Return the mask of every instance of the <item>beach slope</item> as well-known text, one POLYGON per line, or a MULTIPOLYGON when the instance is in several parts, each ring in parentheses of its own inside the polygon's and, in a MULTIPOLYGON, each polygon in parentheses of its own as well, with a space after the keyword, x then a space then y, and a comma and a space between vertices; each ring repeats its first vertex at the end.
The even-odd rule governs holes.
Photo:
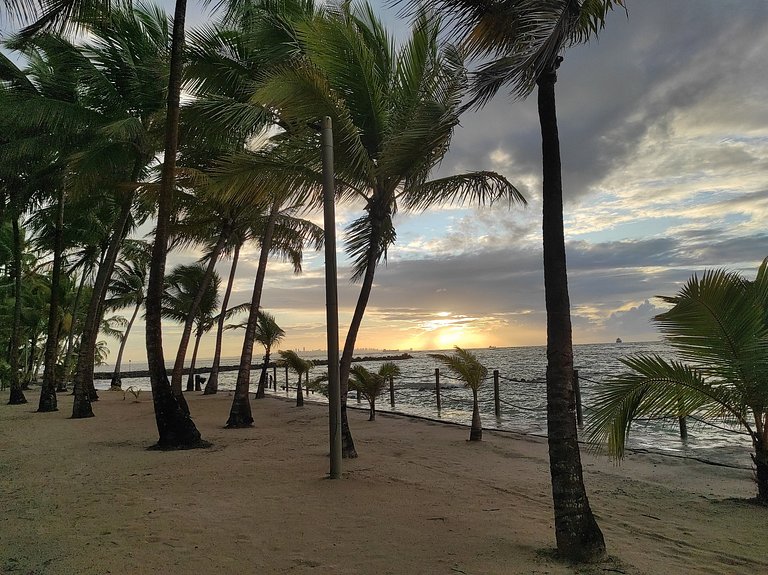
POLYGON ((145 574, 186 575, 263 573, 318 574, 552 574, 587 573, 751 575, 768 572, 768 538, 764 537, 768 511, 747 502, 756 492, 749 469, 732 469, 657 455, 633 454, 619 467, 604 458, 584 456, 585 478, 593 507, 604 532, 611 559, 603 564, 579 569, 553 560, 554 535, 545 440, 486 431, 483 442, 467 442, 467 428, 384 414, 368 423, 366 411, 352 411, 350 418, 361 458, 344 462, 343 480, 328 480, 327 407, 308 404, 302 409, 279 397, 253 401, 254 428, 224 430, 232 398, 227 392, 211 396, 186 394, 196 424, 212 448, 164 453, 147 449, 157 438, 150 396, 105 392, 94 406, 95 418, 71 420, 71 396, 59 395, 59 413, 35 414, 36 392, 30 391, 28 405, 7 406, 7 391, 0 394, 0 573, 35 575, 145 574))

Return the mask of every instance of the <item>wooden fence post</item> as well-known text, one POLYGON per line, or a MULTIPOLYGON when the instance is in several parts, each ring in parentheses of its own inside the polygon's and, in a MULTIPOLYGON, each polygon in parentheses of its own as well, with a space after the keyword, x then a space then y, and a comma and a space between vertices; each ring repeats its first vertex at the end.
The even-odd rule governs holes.
POLYGON ((389 381, 390 403, 392 408, 396 407, 395 406, 395 394, 394 387, 393 376, 390 376, 389 381))
POLYGON ((497 418, 500 417, 500 406, 499 383, 499 371, 494 369, 493 373, 494 383, 494 399, 495 415, 497 418))
POLYGON ((441 409, 440 382, 440 372, 439 368, 435 368, 435 386, 436 396, 437 408, 439 412, 441 409))
POLYGON ((577 423, 579 428, 583 428, 583 416, 581 396, 580 390, 579 375, 578 370, 573 370, 573 390, 575 398, 576 406, 576 411, 577 423))

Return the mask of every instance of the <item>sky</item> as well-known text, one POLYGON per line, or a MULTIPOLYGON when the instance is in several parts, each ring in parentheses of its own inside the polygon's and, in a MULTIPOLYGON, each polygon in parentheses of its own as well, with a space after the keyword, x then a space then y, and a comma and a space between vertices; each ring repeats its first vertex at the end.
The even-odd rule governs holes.
MULTIPOLYGON (((628 12, 614 11, 598 39, 566 51, 556 86, 565 200, 565 222, 574 343, 657 340, 651 318, 665 308, 655 295, 673 295, 692 274, 719 266, 751 275, 768 252, 765 224, 768 209, 768 5, 764 0, 628 0, 628 12)), ((457 345, 467 347, 544 345, 545 323, 541 238, 541 146, 535 94, 521 103, 501 92, 483 110, 465 114, 437 175, 477 170, 495 170, 505 175, 528 199, 528 207, 449 208, 396 216, 397 241, 380 267, 356 348, 441 349, 457 345)), ((268 270, 262 302, 288 334, 281 348, 314 349, 325 348, 324 272, 322 254, 306 253, 303 274, 295 276, 288 265, 274 261, 268 270)), ((341 243, 338 250, 341 337, 343 341, 360 286, 349 284, 349 272, 341 243)), ((259 255, 251 246, 241 258, 232 303, 248 302, 259 255)), ((382 2, 373 2, 398 37, 404 36, 407 24, 382 2)), ((144 362, 142 327, 130 339, 126 358, 144 362)), ((225 341, 225 356, 239 356, 243 331, 229 331, 225 341)), ((344 225, 360 213, 352 206, 337 207, 337 235, 342 239, 344 225)), ((166 356, 173 357, 180 327, 166 326, 166 356)), ((207 20, 199 5, 190 3, 189 24, 207 20)), ((175 253, 168 265, 193 261, 200 253, 175 253)), ((200 355, 210 356, 214 341, 213 332, 204 339, 200 355)), ((226 279, 229 261, 217 268, 226 279)))

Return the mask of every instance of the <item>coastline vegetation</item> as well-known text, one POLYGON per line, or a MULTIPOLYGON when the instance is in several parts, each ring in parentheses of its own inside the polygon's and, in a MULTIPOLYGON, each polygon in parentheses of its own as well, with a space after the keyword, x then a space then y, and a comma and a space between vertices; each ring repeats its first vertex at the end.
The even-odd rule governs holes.
MULTIPOLYGON (((9 405, 24 405, 32 378, 42 369, 38 412, 57 411, 56 393, 73 389, 72 419, 97 416, 94 378, 106 313, 129 308, 132 315, 124 323, 111 387, 121 389, 123 347, 138 314, 145 311, 146 343, 159 450, 207 447, 194 423, 181 382, 188 373, 186 391, 193 391, 197 350, 204 333, 217 327, 217 346, 205 394, 216 394, 223 332, 228 318, 247 311, 238 376, 227 428, 251 427, 250 387, 254 344, 265 347, 256 398, 263 396, 271 353, 285 334, 261 301, 270 261, 285 261, 301 274, 304 252, 322 248, 323 231, 306 217, 321 204, 321 163, 317 121, 329 115, 336 131, 336 200, 361 212, 346 230, 346 250, 359 291, 340 359, 343 454, 358 457, 346 413, 347 388, 358 389, 370 403, 370 421, 375 419, 375 402, 389 378, 399 376, 397 365, 385 363, 377 374, 353 363, 355 347, 379 268, 397 239, 396 215, 451 204, 523 206, 527 202, 513 184, 496 172, 476 171, 433 178, 467 106, 482 106, 506 85, 518 99, 537 91, 542 136, 544 271, 547 314, 547 396, 550 469, 558 551, 565 558, 585 562, 601 560, 607 550, 584 487, 573 403, 573 356, 562 209, 563 198, 554 87, 565 50, 597 36, 609 11, 625 4, 620 0, 545 2, 482 2, 431 0, 412 5, 412 26, 401 44, 396 43, 369 3, 258 0, 220 4, 215 25, 185 33, 186 0, 177 0, 173 17, 150 5, 124 6, 106 2, 42 1, 42 13, 24 0, 7 0, 8 13, 37 18, 4 46, 20 55, 20 63, 0 52, 0 312, 5 316, 0 376, 10 384, 9 405), (258 248, 259 259, 248 304, 228 306, 241 249, 250 243, 258 248), (166 373, 162 318, 184 324, 172 370, 166 373), (169 252, 193 244, 206 254, 197 264, 165 271, 169 252), (231 257, 230 273, 223 296, 215 265, 231 257), (150 244, 133 237, 140 225, 155 222, 150 244), (190 368, 185 368, 188 347, 194 337, 190 368), (473 58, 486 62, 472 69, 473 58)), ((671 412, 680 416, 703 410, 713 417, 733 416, 752 435, 760 503, 768 506, 768 399, 764 387, 767 278, 765 262, 753 284, 727 273, 712 273, 669 300, 674 308, 656 320, 692 366, 647 357, 625 360, 636 375, 619 377, 605 390, 593 434, 619 456, 634 417, 671 412), (713 347, 702 346, 694 329, 704 329, 688 294, 711 283, 722 290, 724 313, 715 324, 733 328, 713 347), (740 337, 746 341, 736 356, 728 345, 740 337)), ((454 355, 433 355, 460 375, 474 396, 470 441, 483 438, 476 392, 488 373, 472 353, 457 347, 454 355)), ((297 406, 301 406, 312 363, 282 349, 280 358, 298 375, 297 406)))

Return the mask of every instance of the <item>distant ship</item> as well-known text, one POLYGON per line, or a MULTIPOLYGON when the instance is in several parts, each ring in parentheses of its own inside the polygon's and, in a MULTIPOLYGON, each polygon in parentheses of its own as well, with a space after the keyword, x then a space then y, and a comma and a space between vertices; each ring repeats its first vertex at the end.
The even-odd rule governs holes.
POLYGON ((493 350, 497 349, 497 347, 495 346, 489 346, 488 349, 493 350))
POLYGON ((616 344, 620 344, 623 343, 621 338, 617 337, 616 340, 616 344))

